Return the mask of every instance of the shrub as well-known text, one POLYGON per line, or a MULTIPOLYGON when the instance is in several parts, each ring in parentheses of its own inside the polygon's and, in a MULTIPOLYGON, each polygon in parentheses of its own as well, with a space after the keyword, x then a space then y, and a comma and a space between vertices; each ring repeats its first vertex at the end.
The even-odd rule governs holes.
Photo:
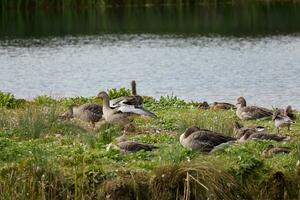
POLYGON ((0 107, 9 108, 14 108, 18 107, 22 105, 26 102, 24 99, 16 99, 13 94, 9 93, 5 93, 1 91, 0 92, 0 107))
POLYGON ((44 95, 43 96, 39 96, 35 98, 34 97, 34 102, 38 105, 42 105, 47 106, 52 105, 56 103, 56 100, 50 97, 51 96, 44 95))
POLYGON ((122 96, 129 96, 131 94, 130 90, 123 87, 119 89, 113 88, 108 90, 108 94, 110 99, 114 99, 122 96))

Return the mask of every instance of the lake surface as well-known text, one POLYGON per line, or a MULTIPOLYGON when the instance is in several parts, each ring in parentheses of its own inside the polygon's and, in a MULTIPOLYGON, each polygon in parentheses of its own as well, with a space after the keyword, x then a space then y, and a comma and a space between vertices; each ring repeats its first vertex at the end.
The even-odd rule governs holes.
POLYGON ((201 7, 194 9, 148 8, 134 8, 100 11, 94 11, 35 12, 8 11, 0 14, 0 90, 13 93, 18 97, 29 98, 44 94, 56 97, 69 96, 94 96, 101 90, 116 87, 128 87, 131 80, 136 79, 139 94, 158 97, 162 95, 173 94, 187 100, 202 101, 228 101, 234 103, 236 98, 244 95, 250 104, 269 106, 285 106, 289 104, 300 110, 300 82, 299 78, 300 70, 300 7, 296 5, 259 5, 255 7, 227 6, 201 7))

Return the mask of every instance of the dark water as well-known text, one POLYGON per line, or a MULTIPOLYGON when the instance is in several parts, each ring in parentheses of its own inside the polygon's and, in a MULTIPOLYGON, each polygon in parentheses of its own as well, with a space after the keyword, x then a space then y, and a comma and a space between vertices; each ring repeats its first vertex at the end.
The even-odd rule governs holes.
POLYGON ((90 10, 23 12, 10 11, 2 12, 0 16, 0 90, 12 92, 18 97, 30 98, 45 94, 57 97, 82 95, 87 96, 95 95, 98 91, 114 87, 128 86, 131 79, 136 79, 138 84, 138 90, 140 94, 158 97, 162 95, 173 94, 188 100, 206 101, 227 101, 234 102, 237 97, 243 95, 248 99, 250 104, 256 104, 268 106, 283 106, 290 104, 299 109, 300 105, 300 82, 299 78, 300 70, 300 10, 298 5, 284 4, 259 4, 246 7, 239 5, 219 5, 207 7, 187 8, 170 7, 156 8, 125 8, 98 10, 90 10))
POLYGON ((273 4, 258 3, 241 5, 221 4, 207 6, 187 7, 166 6, 164 7, 127 7, 100 9, 74 10, 75 9, 60 10, 16 11, 10 10, 1 12, 0 19, 0 37, 16 37, 20 38, 35 37, 50 37, 54 36, 79 35, 120 34, 139 34, 143 33, 160 34, 178 34, 191 35, 195 34, 208 35, 215 34, 225 36, 255 36, 275 34, 285 34, 298 33, 300 29, 300 4, 277 3, 273 4))

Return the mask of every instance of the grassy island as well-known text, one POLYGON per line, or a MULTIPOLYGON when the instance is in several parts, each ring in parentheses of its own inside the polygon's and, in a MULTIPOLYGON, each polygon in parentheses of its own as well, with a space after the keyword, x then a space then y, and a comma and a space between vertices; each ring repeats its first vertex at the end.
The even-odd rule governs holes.
MULTIPOLYGON (((81 97, 56 99, 46 96, 39 96, 32 100, 15 99, 13 95, 0 92, 0 199, 119 199, 136 199, 143 200, 158 199, 162 200, 173 199, 277 199, 283 195, 287 199, 299 199, 300 171, 296 166, 300 151, 300 126, 299 115, 290 132, 284 129, 282 133, 292 139, 280 143, 271 141, 252 141, 234 144, 210 154, 206 154, 186 149, 181 146, 178 137, 188 127, 195 125, 232 136, 234 123, 237 119, 233 110, 207 110, 199 109, 199 102, 186 102, 173 96, 162 97, 158 100, 150 97, 144 97, 144 106, 157 114, 158 118, 151 119, 138 117, 134 122, 135 129, 128 133, 130 139, 156 145, 159 149, 147 152, 143 151, 123 155, 116 149, 106 150, 107 144, 113 142, 116 137, 122 135, 122 129, 99 121, 95 130, 88 127, 86 123, 77 120, 65 121, 58 117, 70 104, 92 102, 102 104, 98 99, 81 97), (283 155, 277 155, 271 158, 264 158, 260 153, 270 144, 277 146, 286 146, 293 149, 291 153, 283 155)), ((261 121, 246 121, 242 124, 258 124, 267 127, 269 132, 276 132, 273 122, 269 120, 261 121)), ((109 95, 113 98, 129 93, 125 88, 120 90, 110 90, 109 95)))

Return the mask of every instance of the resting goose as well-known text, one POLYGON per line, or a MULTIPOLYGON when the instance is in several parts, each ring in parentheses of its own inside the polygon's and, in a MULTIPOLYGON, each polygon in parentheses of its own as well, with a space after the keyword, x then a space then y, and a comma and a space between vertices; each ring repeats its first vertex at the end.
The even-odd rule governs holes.
POLYGON ((142 106, 143 100, 141 96, 137 95, 136 88, 136 83, 134 79, 131 83, 131 96, 123 96, 112 100, 111 99, 109 103, 112 108, 118 107, 123 104, 129 105, 133 105, 137 107, 142 106))
POLYGON ((134 114, 149 116, 155 115, 151 112, 141 107, 137 107, 133 105, 119 105, 119 106, 115 108, 111 108, 109 105, 109 97, 107 93, 103 91, 97 95, 97 97, 102 99, 103 101, 103 116, 108 123, 117 124, 123 127, 124 127, 130 124, 130 123, 133 119, 134 114))
POLYGON ((236 121, 234 125, 234 131, 235 137, 241 138, 239 137, 241 137, 248 131, 260 132, 265 131, 265 127, 257 125, 254 125, 244 126, 236 121))
POLYGON ((276 110, 273 115, 272 119, 274 122, 276 129, 277 127, 277 131, 279 134, 279 129, 285 127, 287 127, 289 131, 290 129, 290 127, 293 122, 294 124, 294 121, 290 119, 290 117, 285 115, 281 115, 279 110, 276 110))
POLYGON ((223 102, 215 102, 211 104, 210 105, 210 109, 217 110, 221 109, 226 110, 231 110, 236 109, 236 106, 232 104, 223 102))
POLYGON ((73 117, 81 120, 84 121, 91 123, 92 128, 95 128, 95 123, 99 121, 102 117, 103 114, 102 107, 96 104, 92 104, 88 103, 87 104, 79 105, 74 104, 70 105, 68 110, 62 115, 63 118, 68 119, 73 118, 73 117))
POLYGON ((209 104, 205 101, 201 103, 199 103, 198 108, 201 109, 205 109, 203 110, 208 109, 210 108, 209 104))
POLYGON ((142 143, 134 141, 129 141, 125 135, 122 135, 116 139, 117 141, 117 145, 120 149, 122 153, 127 153, 140 151, 142 150, 147 151, 151 151, 155 149, 159 149, 156 146, 144 143, 142 143))
POLYGON ((262 119, 271 118, 272 114, 273 114, 271 110, 265 108, 253 106, 247 106, 246 101, 244 97, 239 97, 237 100, 236 108, 237 106, 236 114, 238 118, 242 120, 255 119, 262 119))
POLYGON ((181 145, 188 149, 197 150, 204 152, 209 152, 215 147, 223 143, 225 143, 236 140, 234 138, 227 136, 205 129, 201 129, 195 126, 192 127, 187 129, 180 137, 180 141, 181 145))
POLYGON ((291 152, 292 150, 291 148, 287 147, 274 147, 271 143, 262 153, 263 156, 266 157, 271 157, 275 154, 287 154, 291 152))
POLYGON ((287 137, 274 134, 270 134, 265 132, 256 132, 252 130, 249 130, 245 132, 244 135, 239 138, 239 142, 244 142, 244 141, 256 139, 261 140, 273 140, 279 142, 285 140, 287 137))

